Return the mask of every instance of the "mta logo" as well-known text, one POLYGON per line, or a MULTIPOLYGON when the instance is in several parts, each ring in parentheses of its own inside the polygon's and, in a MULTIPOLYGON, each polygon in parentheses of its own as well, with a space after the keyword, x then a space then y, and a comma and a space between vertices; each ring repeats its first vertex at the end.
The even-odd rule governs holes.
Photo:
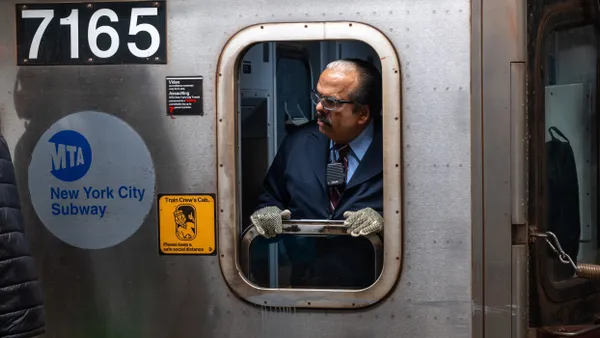
POLYGON ((80 179, 86 175, 91 165, 92 157, 92 152, 88 140, 81 134, 72 130, 62 130, 55 134, 49 139, 49 143, 53 144, 51 152, 51 172, 53 176, 62 181, 68 182, 72 182, 80 179))

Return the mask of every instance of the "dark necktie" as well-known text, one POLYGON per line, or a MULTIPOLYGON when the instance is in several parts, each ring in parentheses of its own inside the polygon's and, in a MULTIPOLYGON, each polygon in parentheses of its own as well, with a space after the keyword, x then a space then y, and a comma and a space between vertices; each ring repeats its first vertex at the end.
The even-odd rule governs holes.
POLYGON ((350 145, 337 144, 333 147, 338 150, 339 157, 337 162, 342 163, 344 174, 344 182, 342 185, 330 187, 329 189, 330 201, 330 207, 332 213, 337 206, 342 195, 344 191, 346 183, 345 182, 347 176, 348 166, 348 160, 347 156, 350 150, 350 145))

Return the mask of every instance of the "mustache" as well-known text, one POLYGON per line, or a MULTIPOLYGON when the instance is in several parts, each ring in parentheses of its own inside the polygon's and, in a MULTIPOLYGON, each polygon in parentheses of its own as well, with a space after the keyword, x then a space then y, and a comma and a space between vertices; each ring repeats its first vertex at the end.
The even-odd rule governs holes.
POLYGON ((316 116, 318 121, 320 121, 324 123, 325 125, 330 126, 332 125, 330 120, 327 116, 320 112, 317 112, 316 116))

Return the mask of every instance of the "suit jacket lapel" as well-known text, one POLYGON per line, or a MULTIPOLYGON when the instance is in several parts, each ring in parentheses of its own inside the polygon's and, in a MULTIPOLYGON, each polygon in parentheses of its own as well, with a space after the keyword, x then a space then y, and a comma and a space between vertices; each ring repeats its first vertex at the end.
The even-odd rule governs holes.
POLYGON ((328 159, 329 139, 325 135, 318 131, 308 134, 306 146, 314 173, 317 177, 323 192, 326 192, 326 171, 328 159))
POLYGON ((382 144, 381 124, 375 124, 375 128, 372 142, 366 153, 346 187, 346 190, 350 189, 366 181, 382 172, 383 165, 382 144))

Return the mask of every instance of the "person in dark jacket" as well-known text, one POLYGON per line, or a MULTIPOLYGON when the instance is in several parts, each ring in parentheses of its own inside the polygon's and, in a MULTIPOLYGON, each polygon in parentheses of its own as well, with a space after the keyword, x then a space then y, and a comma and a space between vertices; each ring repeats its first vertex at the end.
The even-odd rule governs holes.
POLYGON ((43 305, 43 297, 34 260, 31 254, 28 241, 24 232, 23 216, 21 210, 18 191, 15 180, 14 168, 11 155, 6 140, 0 134, 0 338, 24 338, 35 337, 45 332, 45 317, 43 305))
POLYGON ((373 282, 373 274, 368 273, 373 265, 373 248, 356 238, 383 231, 383 151, 381 108, 382 104, 381 75, 373 65, 359 59, 348 59, 331 62, 323 72, 311 97, 318 115, 317 122, 304 125, 284 139, 267 173, 255 212, 251 216, 252 223, 263 237, 272 238, 282 233, 282 220, 287 219, 321 219, 344 220, 349 236, 341 236, 312 244, 298 244, 295 238, 284 237, 283 241, 292 262, 292 285, 303 286, 302 276, 312 274, 312 284, 324 287, 366 287, 373 282), (334 171, 338 173, 336 181, 332 179, 334 171), (306 258, 316 254, 319 258, 306 258))
POLYGON ((261 235, 270 238, 282 233, 282 220, 291 217, 297 219, 345 219, 348 226, 347 232, 353 236, 362 236, 383 230, 383 172, 381 104, 381 76, 378 69, 362 60, 348 59, 331 62, 321 75, 316 89, 311 94, 318 116, 317 122, 307 124, 284 139, 267 173, 255 212, 251 216, 251 221, 261 235), (327 184, 328 163, 343 163, 343 182, 340 186, 327 184))

